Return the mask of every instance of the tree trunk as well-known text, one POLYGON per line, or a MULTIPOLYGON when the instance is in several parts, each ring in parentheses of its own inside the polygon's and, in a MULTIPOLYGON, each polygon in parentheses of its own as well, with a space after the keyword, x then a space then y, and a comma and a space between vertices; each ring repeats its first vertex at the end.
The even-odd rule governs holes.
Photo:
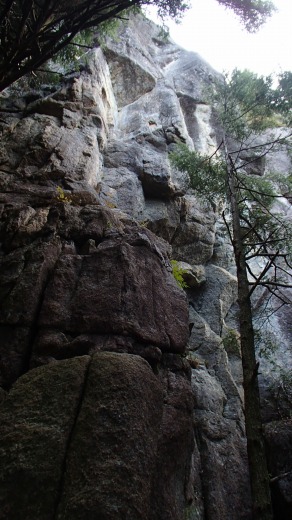
POLYGON ((231 156, 227 156, 228 173, 227 171, 229 197, 232 215, 233 237, 233 246, 237 270, 240 336, 243 372, 243 379, 245 406, 245 418, 248 456, 252 496, 253 520, 272 520, 273 518, 268 471, 260 411, 260 401, 257 375, 258 367, 255 355, 255 346, 249 286, 245 260, 245 250, 240 227, 240 216, 237 196, 236 171, 231 156))

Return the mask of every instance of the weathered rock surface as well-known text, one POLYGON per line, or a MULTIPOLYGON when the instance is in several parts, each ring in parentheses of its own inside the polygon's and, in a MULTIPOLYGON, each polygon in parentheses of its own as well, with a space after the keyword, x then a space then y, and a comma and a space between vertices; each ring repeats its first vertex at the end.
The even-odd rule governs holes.
POLYGON ((292 466, 292 423, 291 418, 271 422, 265 426, 265 433, 267 454, 272 478, 271 489, 274 500, 274 513, 276 518, 287 520, 291 517, 292 511, 292 474, 291 470, 292 466))
MULTIPOLYGON (((48 238, 34 240, 34 228, 22 226, 10 238, 6 233, 6 250, 13 250, 1 257, 1 312, 0 316, 2 333, 1 352, 1 382, 6 387, 27 369, 30 364, 34 365, 54 357, 59 359, 74 355, 86 354, 94 349, 93 345, 103 342, 103 335, 127 336, 150 352, 149 345, 153 346, 154 351, 183 352, 188 338, 188 307, 184 293, 179 289, 171 273, 168 257, 169 246, 154 236, 149 230, 119 219, 111 210, 93 206, 82 207, 54 207, 55 219, 51 221, 48 238), (25 244, 21 249, 18 244, 25 244)), ((44 225, 49 227, 48 221, 44 225)))
MULTIPOLYGON (((224 347, 222 338, 213 331, 205 320, 196 312, 192 308, 190 315, 192 330, 189 342, 189 357, 192 368, 192 386, 195 404, 194 409, 194 421, 195 431, 200 457, 203 492, 206 499, 205 506, 206 514, 213 518, 220 517, 220 519, 237 518, 247 519, 251 517, 249 502, 249 479, 247 465, 246 444, 242 403, 241 379, 234 374, 234 362, 227 353, 224 347), (242 496, 246 497, 245 506, 238 509, 242 496)), ((240 366, 240 357, 238 352, 236 361, 240 366)))
MULTIPOLYGON (((1 97, 0 192, 0 439, 1 480, 0 491, 0 520, 128 519, 133 520, 247 520, 251 519, 243 409, 241 362, 237 344, 223 341, 230 328, 228 313, 236 300, 236 279, 227 270, 231 263, 221 230, 216 235, 215 216, 210 207, 197 200, 186 175, 178 172, 171 164, 167 154, 180 141, 206 154, 216 149, 216 123, 203 95, 217 73, 201 59, 159 36, 159 29, 139 15, 120 27, 118 37, 93 52, 83 72, 69 75, 62 84, 19 95, 12 90, 1 97), (171 255, 185 271, 186 292, 179 288, 171 272, 171 255)), ((287 488, 277 484, 280 503, 289 504, 287 488)), ((272 447, 275 438, 267 432, 272 447)))
MULTIPOLYGON (((163 507, 155 485, 157 456, 164 447, 160 437, 174 419, 176 426, 171 436, 172 442, 180 442, 183 438, 192 439, 191 395, 187 378, 184 385, 175 382, 178 376, 174 373, 172 385, 163 385, 153 373, 148 363, 138 356, 114 353, 97 353, 93 357, 85 356, 56 362, 33 370, 19 379, 8 395, 3 397, 0 432, 1 485, 0 490, 1 518, 19 519, 88 518, 113 519, 122 517, 147 519, 168 517, 153 514, 155 500, 163 507), (176 400, 183 405, 178 414, 175 410, 176 400), (168 396, 164 403, 164 390, 168 396)), ((175 497, 170 491, 164 499, 170 508, 178 509, 177 503, 182 508, 184 504, 184 467, 178 463, 183 475, 177 475, 173 482, 175 497)), ((187 467, 189 445, 180 450, 187 467)), ((165 369, 170 378, 170 369, 165 369)))
MULTIPOLYGON (((186 326, 188 309, 184 295, 177 286, 170 272, 166 270, 160 250, 151 250, 151 234, 144 229, 126 236, 107 240, 100 243, 92 254, 79 255, 61 254, 45 293, 39 320, 40 334, 37 351, 42 354, 42 335, 45 335, 45 345, 52 331, 55 338, 57 332, 66 331, 67 335, 77 341, 80 334, 92 335, 107 334, 133 337, 138 342, 155 345, 164 351, 183 353, 188 337, 188 330, 186 326)), ((59 356, 62 356, 62 345, 67 352, 70 345, 63 340, 57 347, 59 356)), ((50 356, 55 353, 50 350, 50 356)))
POLYGON ((225 317, 231 306, 233 305, 237 298, 237 282, 236 278, 223 268, 210 264, 205 268, 206 278, 206 282, 201 288, 200 292, 190 293, 190 300, 194 309, 203 317, 207 317, 208 324, 213 331, 220 336, 222 332, 225 317))
POLYGON ((123 517, 146 519, 150 517, 152 484, 157 452, 157 446, 162 414, 163 398, 162 386, 153 374, 148 364, 137 356, 113 353, 101 353, 93 356, 88 375, 81 405, 66 457, 66 469, 63 477, 62 490, 57 510, 56 518, 84 518, 117 519, 123 517))
POLYGON ((20 378, 7 395, 3 393, 0 415, 1 460, 0 489, 1 518, 18 519, 72 519, 91 518, 110 519, 125 517, 136 519, 168 518, 168 513, 173 518, 180 518, 181 512, 190 498, 185 489, 189 476, 189 453, 192 448, 192 396, 188 377, 177 355, 164 359, 161 376, 155 376, 147 362, 137 355, 104 352, 55 362, 32 370, 20 378), (176 449, 176 460, 172 455, 170 448, 176 449), (164 477, 171 487, 165 486, 164 477))

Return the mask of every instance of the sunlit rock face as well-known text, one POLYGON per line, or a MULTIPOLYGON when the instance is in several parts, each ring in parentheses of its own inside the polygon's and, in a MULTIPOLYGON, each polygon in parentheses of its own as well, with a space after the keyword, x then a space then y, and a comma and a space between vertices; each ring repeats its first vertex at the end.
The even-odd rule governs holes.
POLYGON ((0 160, 1 177, 0 274, 0 402, 1 510, 8 520, 44 519, 159 520, 251 520, 250 498, 244 425, 241 362, 237 341, 227 342, 222 340, 235 326, 236 279, 230 272, 230 248, 209 204, 197 200, 186 175, 174 169, 167 154, 180 142, 207 155, 217 147, 217 131, 212 109, 206 102, 206 93, 218 74, 196 54, 185 51, 161 36, 159 28, 138 15, 120 28, 116 37, 88 55, 83 72, 70 75, 61 86, 47 86, 38 91, 6 92, 2 97, 0 160), (183 292, 172 275, 171 257, 185 266, 188 288, 183 292))

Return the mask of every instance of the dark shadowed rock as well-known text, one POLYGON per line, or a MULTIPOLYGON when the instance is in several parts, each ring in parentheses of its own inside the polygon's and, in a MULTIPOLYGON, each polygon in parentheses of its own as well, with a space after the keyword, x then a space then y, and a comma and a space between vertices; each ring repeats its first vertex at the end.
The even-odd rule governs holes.
POLYGON ((84 395, 67 456, 62 493, 57 513, 57 519, 87 519, 113 520, 122 518, 147 519, 153 518, 150 497, 157 453, 157 446, 161 421, 163 400, 162 386, 152 372, 148 364, 139 357, 123 354, 101 353, 95 355, 89 370, 84 395))
POLYGON ((136 520, 181 520, 181 511, 192 499, 192 492, 189 454, 192 449, 192 400, 188 364, 175 354, 164 357, 159 373, 154 375, 148 363, 138 355, 103 352, 67 360, 59 361, 31 370, 17 381, 8 394, 2 391, 0 397, 0 519, 74 520, 89 519, 111 520, 125 518, 136 520))
POLYGON ((81 357, 56 363, 31 371, 18 380, 16 384, 4 398, 1 404, 0 415, 0 512, 0 520, 30 520, 34 519, 43 520, 52 520, 55 516, 55 511, 61 490, 66 455, 84 389, 85 376, 90 359, 89 357, 81 357))
POLYGON ((190 189, 181 202, 180 209, 180 224, 172 240, 173 251, 176 259, 193 264, 204 264, 212 257, 215 238, 215 216, 212 211, 199 201, 195 197, 193 192, 190 189))
POLYGON ((185 360, 174 354, 164 354, 159 375, 163 386, 164 394, 164 403, 162 423, 158 446, 157 462, 153 492, 153 507, 152 518, 158 520, 179 519, 183 518, 181 512, 193 503, 195 499, 194 483, 191 468, 192 461, 189 455, 194 449, 192 412, 193 408, 193 398, 190 385, 190 367, 185 360))
POLYGON ((271 476, 271 489, 274 505, 274 514, 276 519, 289 520, 292 515, 292 419, 284 419, 279 421, 274 421, 264 426, 264 430, 269 469, 271 476))
POLYGON ((187 316, 188 310, 184 294, 177 286, 173 277, 164 267, 159 256, 151 251, 149 237, 142 231, 131 244, 119 239, 103 241, 91 255, 62 255, 57 264, 54 275, 47 288, 39 321, 41 329, 63 330, 70 334, 76 335, 81 333, 100 334, 114 334, 132 336, 140 341, 156 345, 163 350, 183 353, 188 337, 187 316))
POLYGON ((208 316, 208 323, 214 332, 219 335, 222 333, 223 323, 228 311, 237 298, 237 282, 236 278, 223 268, 211 264, 206 267, 206 282, 200 292, 190 293, 193 306, 201 316, 208 316))
POLYGON ((188 355, 192 368, 192 387, 194 399, 194 417, 195 435, 200 455, 200 465, 197 461, 196 467, 201 467, 201 481, 204 499, 205 510, 211 520, 230 520, 247 520, 251 519, 249 477, 247 467, 247 457, 242 396, 240 381, 235 380, 231 371, 230 361, 220 336, 214 333, 205 320, 192 309, 190 313, 192 328, 189 344, 190 351, 188 355), (240 506, 244 502, 244 507, 240 506))
POLYGON ((46 243, 38 241, 30 246, 19 248, 0 258, 1 273, 0 278, 0 332, 1 336, 0 347, 0 384, 6 387, 27 369, 31 353, 31 345, 34 337, 41 304, 48 277, 54 266, 60 252, 61 246, 59 240, 53 240, 46 243))

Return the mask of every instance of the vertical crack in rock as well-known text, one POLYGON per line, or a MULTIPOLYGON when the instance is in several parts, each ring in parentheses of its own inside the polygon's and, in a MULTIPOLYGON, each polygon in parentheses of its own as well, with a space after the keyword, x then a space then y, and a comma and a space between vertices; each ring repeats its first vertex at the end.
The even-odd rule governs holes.
POLYGON ((33 369, 18 379, 9 392, 5 394, 0 406, 0 509, 4 519, 14 520, 51 519, 62 480, 64 458, 75 418, 75 411, 78 407, 81 388, 83 391, 84 374, 90 360, 89 356, 84 356, 55 362, 33 369))
POLYGON ((23 370, 20 376, 28 372, 30 368, 30 364, 33 352, 34 344, 37 337, 38 332, 39 328, 39 319, 41 312, 45 296, 46 290, 50 281, 53 277, 54 269, 60 257, 61 253, 59 255, 55 260, 54 264, 48 272, 41 291, 38 298, 38 303, 35 315, 31 326, 29 338, 29 348, 26 353, 23 360, 23 370))
POLYGON ((4 388, 10 388, 11 384, 21 375, 28 371, 32 352, 45 292, 60 253, 61 245, 59 241, 45 243, 37 240, 24 247, 23 253, 20 247, 9 252, 6 258, 6 263, 12 270, 11 281, 9 269, 5 272, 5 256, 2 265, 3 269, 1 279, 1 292, 2 306, 0 314, 2 334, 1 349, 1 383, 4 388), (16 270, 21 264, 21 274, 17 278, 13 276, 13 269, 16 270), (9 292, 5 292, 5 286, 11 282, 11 288, 9 292))
POLYGON ((72 435, 67 457, 65 477, 62 484, 62 495, 54 520, 76 519, 81 520, 92 518, 115 520, 126 518, 145 520, 152 518, 150 501, 152 482, 155 471, 157 452, 157 446, 162 418, 163 390, 158 378, 153 373, 148 363, 139 356, 122 353, 101 352, 94 354, 91 364, 85 392, 72 435))
POLYGON ((82 405, 86 390, 87 383, 88 379, 89 371, 92 361, 92 357, 91 356, 85 369, 83 382, 81 388, 78 401, 75 409, 74 418, 71 429, 67 438, 61 470, 61 476, 58 490, 57 495, 54 506, 54 512, 53 510, 52 520, 57 520, 58 516, 58 510, 62 496, 64 485, 65 478, 67 467, 67 459, 75 429, 82 405))

